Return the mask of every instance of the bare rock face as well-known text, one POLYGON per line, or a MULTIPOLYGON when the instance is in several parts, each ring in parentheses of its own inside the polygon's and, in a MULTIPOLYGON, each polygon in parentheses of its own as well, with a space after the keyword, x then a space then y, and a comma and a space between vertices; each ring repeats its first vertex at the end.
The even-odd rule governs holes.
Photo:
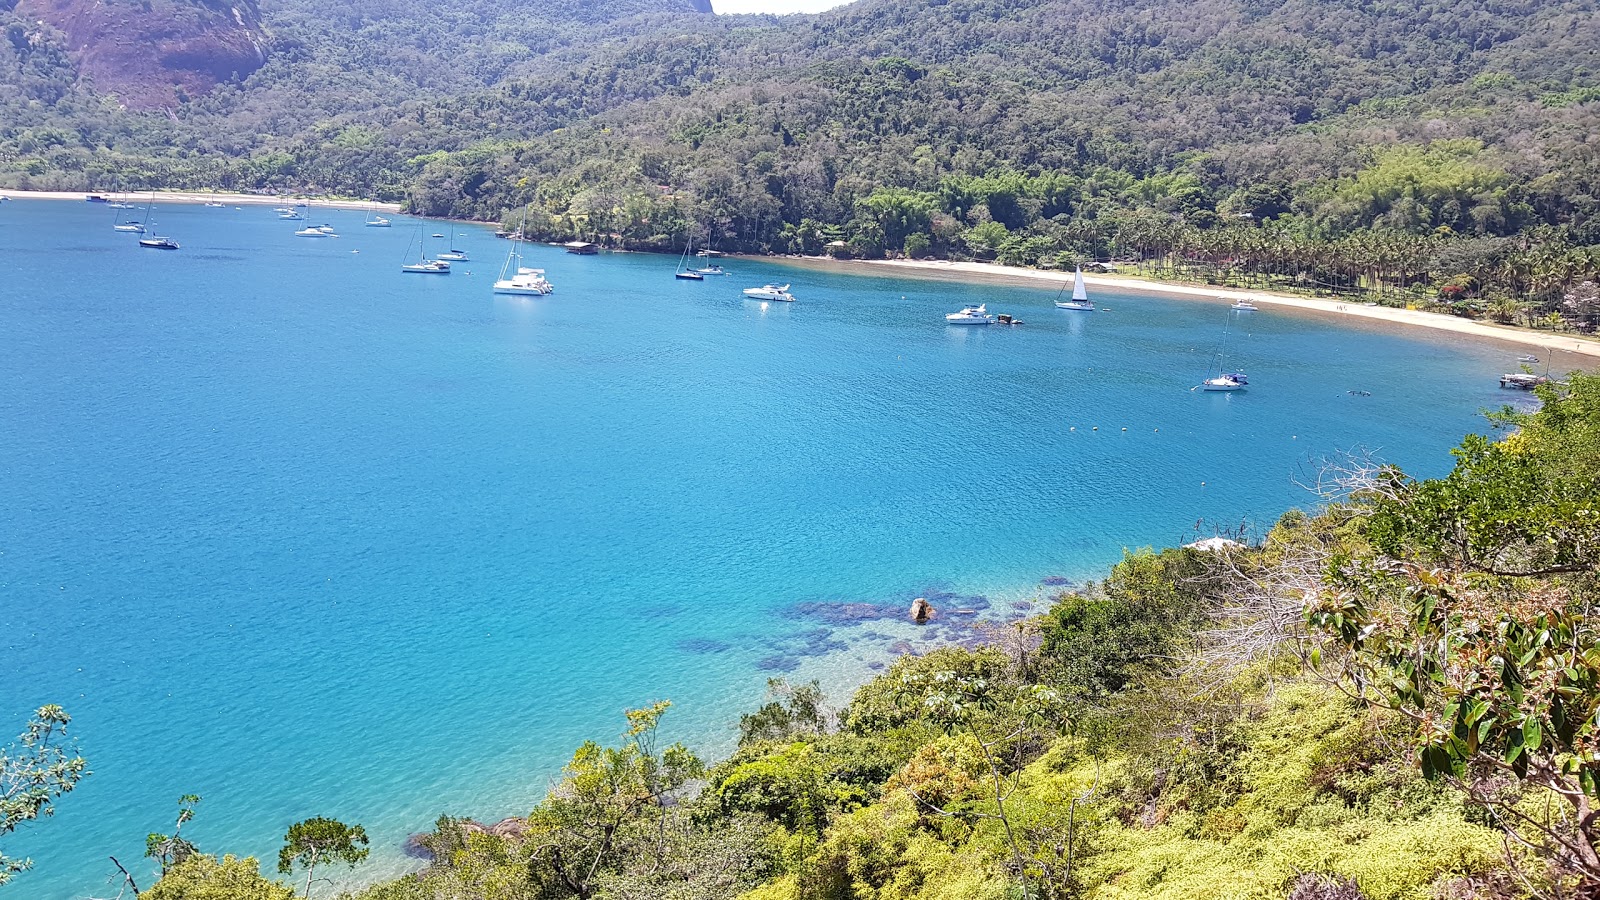
POLYGON ((926 624, 933 617, 934 609, 927 599, 918 597, 914 600, 910 609, 910 616, 913 622, 919 624, 926 624))
POLYGON ((268 41, 255 0, 18 0, 16 13, 43 21, 64 33, 82 76, 89 78, 99 92, 115 95, 128 108, 147 109, 177 106, 185 96, 201 96, 223 81, 250 74, 265 63, 268 41))

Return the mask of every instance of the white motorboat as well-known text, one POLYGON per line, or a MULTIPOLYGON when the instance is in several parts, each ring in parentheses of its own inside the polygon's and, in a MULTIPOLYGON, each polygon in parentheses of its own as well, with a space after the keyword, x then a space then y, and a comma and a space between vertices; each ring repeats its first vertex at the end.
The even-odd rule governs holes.
POLYGON ((130 221, 113 225, 114 230, 119 232, 144 234, 146 230, 145 226, 141 223, 137 221, 130 221))
POLYGON ((795 299, 789 292, 790 284, 783 284, 769 283, 761 287, 744 289, 743 292, 744 296, 754 299, 758 299, 791 302, 795 299))
POLYGON ((137 208, 136 205, 120 201, 107 203, 107 208, 116 209, 133 209, 137 208))
POLYGON ((1235 311, 1248 312, 1258 311, 1258 308, 1252 302, 1246 299, 1240 299, 1231 305, 1231 309, 1235 311))
POLYGON ((320 238, 323 237, 338 237, 328 226, 310 226, 293 232, 296 236, 320 238))
POLYGON ((406 273, 435 274, 450 274, 450 265, 447 261, 428 260, 419 263, 402 265, 402 271, 406 273))
POLYGON ((227 204, 217 201, 207 201, 204 205, 209 208, 225 208, 227 204))
POLYGON ((390 220, 381 216, 373 215, 364 222, 366 227, 391 227, 390 220))
POLYGON ((958 312, 945 315, 947 324, 973 325, 988 325, 994 323, 994 316, 986 313, 986 305, 982 304, 975 306, 967 306, 958 312))
POLYGON ((1060 299, 1059 292, 1054 304, 1057 308, 1073 310, 1088 311, 1094 311, 1094 304, 1087 296, 1083 277, 1080 266, 1075 273, 1071 299, 1064 301, 1060 299))

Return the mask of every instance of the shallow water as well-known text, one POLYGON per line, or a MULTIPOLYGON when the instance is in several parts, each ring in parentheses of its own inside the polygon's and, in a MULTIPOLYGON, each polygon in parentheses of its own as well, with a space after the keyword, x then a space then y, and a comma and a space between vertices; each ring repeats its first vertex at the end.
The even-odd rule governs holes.
MULTIPOLYGON (((578 742, 617 734, 623 708, 671 697, 668 732, 716 753, 774 673, 808 675, 866 628, 886 655, 903 625, 845 627, 835 603, 904 604, 931 591, 952 607, 1036 596, 1043 576, 1092 577, 1129 547, 1169 544, 1315 501, 1300 485, 1324 455, 1366 447, 1418 474, 1439 474, 1480 409, 1506 401, 1495 382, 1519 351, 1262 311, 1240 318, 1219 304, 1099 293, 1102 313, 1055 311, 1050 289, 856 277, 736 260, 731 277, 677 283, 671 258, 526 250, 558 287, 550 298, 497 298, 488 291, 508 247, 482 228, 452 227, 474 258, 448 277, 401 274, 415 222, 370 230, 357 212, 313 212, 343 230, 340 239, 306 240, 264 208, 158 207, 155 217, 182 251, 141 250, 94 204, 20 200, 0 206, 4 288, 0 298, 0 722, 17 722, 43 702, 65 704, 94 771, 50 819, 5 844, 38 862, 11 890, 44 900, 102 892, 110 854, 137 859, 146 833, 169 827, 179 794, 206 797, 188 835, 205 850, 272 856, 288 824, 315 814, 363 823, 375 841, 368 875, 401 867, 400 843, 444 812, 491 819, 528 811, 578 742), (1192 393, 1224 344, 1229 365, 1249 372, 1252 389, 1238 395, 1192 393), (1028 320, 1021 328, 947 328, 942 315, 972 301, 1028 320), (739 289, 773 279, 794 282, 795 304, 746 302, 739 289)), ((840 683, 865 677, 851 662, 840 683)))

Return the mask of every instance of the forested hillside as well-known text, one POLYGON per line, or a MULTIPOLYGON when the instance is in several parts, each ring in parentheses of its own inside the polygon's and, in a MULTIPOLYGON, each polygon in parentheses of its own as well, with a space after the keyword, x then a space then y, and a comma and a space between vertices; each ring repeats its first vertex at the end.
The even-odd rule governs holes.
POLYGON ((1589 137, 1600 123, 1599 35, 1593 2, 1364 3, 1353 0, 1146 0, 1130 4, 1091 0, 864 0, 817 17, 720 17, 615 4, 578 4, 542 12, 471 0, 417 7, 394 0, 365 0, 330 17, 325 6, 280 0, 261 7, 275 43, 261 71, 159 117, 121 112, 73 82, 54 36, 13 20, 0 51, 0 77, 22 89, 0 128, 0 183, 21 187, 197 187, 330 193, 404 200, 423 213, 516 222, 527 204, 530 232, 647 249, 680 248, 691 228, 719 249, 783 252, 960 256, 1031 265, 1114 259, 1147 263, 1156 274, 1308 290, 1365 292, 1385 302, 1446 303, 1457 313, 1590 327, 1600 315, 1600 293, 1581 288, 1595 273, 1597 165, 1589 137))

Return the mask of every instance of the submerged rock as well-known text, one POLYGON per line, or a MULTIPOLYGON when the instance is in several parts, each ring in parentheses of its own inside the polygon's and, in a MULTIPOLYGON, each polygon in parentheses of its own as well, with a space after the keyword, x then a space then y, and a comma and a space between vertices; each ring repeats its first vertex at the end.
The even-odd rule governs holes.
POLYGON ((912 603, 910 609, 911 619, 918 624, 925 624, 933 618, 935 610, 926 598, 918 597, 912 603))

